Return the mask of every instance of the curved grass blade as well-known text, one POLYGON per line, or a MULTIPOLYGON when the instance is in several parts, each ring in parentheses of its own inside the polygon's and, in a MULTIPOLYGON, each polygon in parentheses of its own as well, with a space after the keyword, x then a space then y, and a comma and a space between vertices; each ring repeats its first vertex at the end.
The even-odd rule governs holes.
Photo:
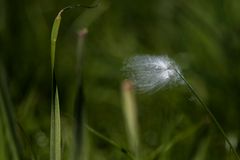
POLYGON ((58 92, 55 75, 55 57, 56 43, 58 35, 58 31, 60 26, 61 18, 61 10, 55 19, 52 29, 51 38, 51 62, 52 80, 52 84, 51 111, 51 119, 50 138, 50 160, 60 160, 61 158, 61 125, 60 120, 61 122, 60 115, 60 110, 59 103, 58 92))
POLYGON ((58 88, 56 83, 55 70, 55 60, 56 46, 56 42, 58 37, 58 33, 61 22, 61 17, 62 13, 70 9, 77 8, 77 7, 88 8, 93 8, 97 6, 97 5, 90 6, 78 4, 77 5, 69 6, 66 7, 61 10, 60 11, 56 17, 53 24, 52 28, 51 37, 51 52, 50 54, 51 58, 51 62, 52 82, 52 88, 51 107, 51 120, 50 147, 50 160, 61 160, 61 124, 60 109, 59 105, 58 88))

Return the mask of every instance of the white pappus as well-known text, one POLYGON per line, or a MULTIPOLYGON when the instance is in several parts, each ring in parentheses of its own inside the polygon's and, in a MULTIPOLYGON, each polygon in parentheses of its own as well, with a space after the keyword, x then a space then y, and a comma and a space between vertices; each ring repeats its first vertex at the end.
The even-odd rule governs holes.
POLYGON ((138 55, 140 56, 135 56, 128 59, 124 61, 123 71, 126 78, 132 80, 137 90, 141 92, 154 92, 166 86, 169 86, 182 83, 182 79, 180 76, 180 70, 176 63, 167 56, 158 56, 142 55, 138 55))

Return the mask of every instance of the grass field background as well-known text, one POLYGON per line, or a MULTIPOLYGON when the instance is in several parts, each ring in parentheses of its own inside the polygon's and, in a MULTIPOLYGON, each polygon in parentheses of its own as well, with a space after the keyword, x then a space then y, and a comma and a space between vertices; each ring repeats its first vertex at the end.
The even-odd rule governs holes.
MULTIPOLYGON (((124 78, 121 71, 124 60, 130 56, 147 54, 152 55, 167 55, 178 63, 182 72, 214 114, 228 135, 236 150, 240 153, 240 145, 239 141, 240 133, 240 98, 240 0, 147 0, 132 1, 128 0, 102 0, 97 7, 90 9, 77 8, 63 13, 57 44, 55 66, 61 112, 62 136, 62 159, 70 159, 72 153, 71 149, 74 108, 73 110, 77 79, 80 73, 76 73, 76 55, 78 44, 79 33, 83 28, 87 28, 88 32, 85 36, 83 45, 81 46, 83 57, 81 72, 83 79, 84 102, 86 123, 103 135, 113 140, 125 148, 130 148, 124 117, 121 85, 124 78)), ((75 1, 59 0, 0 0, 0 44, 1 84, 0 105, 4 106, 4 98, 9 97, 11 113, 21 148, 20 149, 26 159, 32 159, 31 155, 37 159, 49 159, 51 103, 51 82, 50 37, 53 21, 59 11, 66 6, 74 4, 82 4, 91 5, 97 2, 84 0, 75 1)), ((138 112, 138 119, 141 160, 153 158, 164 160, 229 160, 233 158, 224 139, 186 87, 181 85, 163 89, 153 94, 136 94, 136 104, 138 112)), ((118 160, 127 159, 126 155, 117 148, 96 136, 86 131, 88 141, 86 146, 89 160, 118 160)), ((6 130, 3 124, 4 118, 0 118, 0 142, 0 160, 4 160, 4 154, 8 154, 9 143, 2 142, 6 139, 6 130)), ((1 110, 1 117, 8 114, 5 110, 1 110)))

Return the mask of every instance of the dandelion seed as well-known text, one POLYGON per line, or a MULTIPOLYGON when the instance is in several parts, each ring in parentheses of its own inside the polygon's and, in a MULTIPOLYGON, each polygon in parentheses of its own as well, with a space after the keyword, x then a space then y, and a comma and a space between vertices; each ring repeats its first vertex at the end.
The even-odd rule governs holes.
POLYGON ((135 56, 128 59, 124 62, 124 65, 123 70, 125 74, 126 78, 132 80, 137 90, 141 92, 154 92, 166 86, 170 86, 172 85, 181 83, 182 80, 179 75, 180 71, 179 67, 177 66, 175 62, 166 56, 154 56, 145 55, 141 56, 135 56))

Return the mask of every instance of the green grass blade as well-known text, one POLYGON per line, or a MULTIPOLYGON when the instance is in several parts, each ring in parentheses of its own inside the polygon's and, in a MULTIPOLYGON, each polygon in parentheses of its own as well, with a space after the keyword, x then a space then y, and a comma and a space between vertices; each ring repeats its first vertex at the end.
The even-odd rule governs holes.
POLYGON ((88 125, 86 125, 86 129, 93 134, 99 138, 103 140, 108 143, 114 147, 118 149, 129 158, 129 159, 134 160, 133 156, 128 150, 121 146, 116 142, 107 137, 103 135, 97 131, 93 129, 93 128, 88 125))
POLYGON ((59 99, 58 93, 58 89, 56 87, 55 103, 55 107, 54 114, 55 112, 54 119, 55 117, 54 121, 55 120, 54 124, 55 122, 54 126, 55 124, 55 138, 54 136, 55 140, 54 140, 55 142, 55 153, 56 157, 55 158, 56 160, 60 160, 61 158, 61 125, 60 120, 61 122, 60 115, 59 99))
POLYGON ((56 44, 58 36, 58 34, 61 22, 61 16, 64 11, 75 8, 79 7, 86 8, 92 8, 96 7, 96 5, 90 6, 78 4, 77 5, 69 6, 66 7, 61 10, 60 11, 56 17, 53 24, 52 28, 51 37, 51 54, 50 52, 51 60, 52 82, 52 88, 51 107, 51 115, 50 142, 50 160, 60 160, 61 158, 61 122, 60 111, 59 102, 58 91, 56 82, 55 71, 55 60, 56 48, 56 44))
POLYGON ((55 78, 54 78, 53 82, 53 86, 56 86, 54 87, 53 88, 52 98, 51 113, 51 126, 50 131, 51 129, 50 138, 50 160, 61 160, 61 123, 60 110, 59 101, 58 90, 56 85, 55 78))
POLYGON ((61 158, 61 136, 60 109, 59 102, 58 91, 55 76, 55 59, 56 43, 61 20, 61 10, 55 19, 55 20, 53 24, 51 36, 51 61, 52 81, 52 86, 51 111, 51 115, 50 142, 50 160, 60 160, 61 158))
POLYGON ((55 18, 52 29, 51 36, 51 62, 52 76, 53 74, 55 71, 54 72, 55 59, 56 43, 58 35, 58 33, 61 21, 61 11, 60 11, 56 18, 55 18))

